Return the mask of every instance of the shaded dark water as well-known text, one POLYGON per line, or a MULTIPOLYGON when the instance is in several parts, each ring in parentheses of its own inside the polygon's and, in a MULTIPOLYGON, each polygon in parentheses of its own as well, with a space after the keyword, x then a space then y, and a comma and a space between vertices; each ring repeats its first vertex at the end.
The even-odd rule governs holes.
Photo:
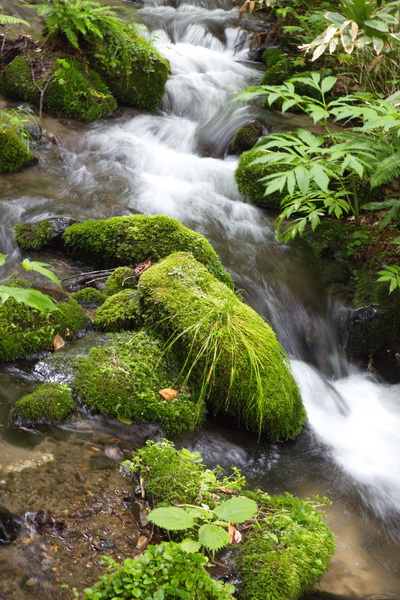
MULTIPOLYGON (((116 117, 87 125, 48 118, 43 125, 60 140, 57 153, 44 141, 38 149, 40 164, 20 174, 0 177, 0 251, 10 253, 15 266, 21 257, 12 236, 13 223, 63 215, 84 219, 141 213, 169 215, 207 236, 233 276, 246 301, 271 322, 292 360, 310 420, 300 439, 288 444, 267 444, 231 427, 229 423, 210 423, 205 430, 178 442, 199 450, 209 465, 238 466, 252 484, 273 493, 288 491, 304 497, 327 494, 334 503, 325 512, 337 539, 337 552, 314 600, 358 598, 400 598, 399 524, 400 504, 400 388, 379 383, 368 374, 357 372, 346 364, 337 341, 334 323, 338 308, 330 302, 315 270, 295 250, 275 243, 269 215, 243 202, 233 180, 237 157, 224 155, 235 130, 250 119, 261 116, 267 129, 282 126, 282 118, 260 113, 257 107, 228 103, 235 93, 260 80, 257 65, 247 62, 246 35, 257 27, 251 21, 237 22, 237 11, 222 0, 204 0, 195 3, 148 1, 136 14, 149 30, 155 30, 155 43, 170 62, 172 74, 163 104, 154 114, 140 114, 127 108, 116 117)), ((60 430, 32 431, 14 429, 9 414, 16 400, 33 389, 38 381, 54 377, 52 372, 35 368, 34 361, 4 366, 0 371, 0 502, 11 501, 4 482, 13 471, 14 490, 20 490, 21 503, 6 508, 23 512, 45 504, 56 510, 58 494, 62 503, 65 489, 46 480, 46 459, 50 462, 48 478, 54 477, 54 465, 59 464, 64 482, 76 479, 76 461, 79 453, 80 469, 92 486, 99 472, 93 468, 93 452, 102 452, 113 437, 121 439, 123 452, 143 441, 153 430, 135 431, 83 415, 60 430), (41 475, 43 496, 34 495, 29 506, 24 482, 36 471, 41 475)), ((0 567, 7 561, 7 599, 43 598, 43 591, 17 588, 26 571, 23 547, 13 552, 7 547, 0 548, 0 567)), ((42 253, 34 258, 50 262, 61 279, 81 269, 61 256, 42 253)), ((71 498, 83 492, 71 489, 71 498)), ((289 126, 297 124, 295 116, 289 126)))

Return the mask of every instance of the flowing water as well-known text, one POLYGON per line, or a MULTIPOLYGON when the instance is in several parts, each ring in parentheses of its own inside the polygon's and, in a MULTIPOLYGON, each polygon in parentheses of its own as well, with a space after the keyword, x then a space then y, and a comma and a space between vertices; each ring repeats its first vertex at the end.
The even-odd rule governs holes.
MULTIPOLYGON (((270 216, 243 201, 232 178, 238 159, 225 153, 236 129, 251 119, 260 118, 267 129, 293 124, 263 112, 256 106, 230 102, 235 93, 261 80, 257 65, 248 61, 248 38, 258 27, 250 18, 238 23, 238 11, 226 0, 147 0, 141 10, 132 9, 171 66, 171 75, 160 110, 145 115, 129 109, 119 111, 118 116, 88 125, 47 118, 44 125, 59 141, 57 154, 49 144, 39 147, 40 164, 20 174, 0 177, 0 251, 10 253, 15 265, 21 257, 11 235, 11 224, 64 214, 81 220, 140 213, 169 215, 207 236, 232 274, 246 302, 271 322, 291 359, 308 414, 308 424, 299 439, 289 444, 258 443, 245 432, 232 431, 220 422, 179 443, 201 450, 207 463, 241 467, 252 485, 260 486, 272 493, 287 490, 302 496, 327 495, 334 501, 327 520, 337 536, 337 553, 321 584, 320 599, 328 592, 339 598, 399 598, 400 594, 400 386, 381 384, 370 374, 359 372, 347 364, 339 346, 334 323, 342 309, 329 300, 314 265, 310 266, 297 251, 275 242, 270 216)), ((33 363, 26 362, 1 369, 0 446, 2 468, 56 453, 57 444, 73 450, 76 444, 91 445, 98 434, 99 424, 84 417, 67 426, 63 432, 34 433, 14 430, 8 415, 15 400, 32 389, 41 376, 33 363)), ((39 257, 50 262, 59 276, 64 278, 80 269, 61 256, 40 253, 39 257)))

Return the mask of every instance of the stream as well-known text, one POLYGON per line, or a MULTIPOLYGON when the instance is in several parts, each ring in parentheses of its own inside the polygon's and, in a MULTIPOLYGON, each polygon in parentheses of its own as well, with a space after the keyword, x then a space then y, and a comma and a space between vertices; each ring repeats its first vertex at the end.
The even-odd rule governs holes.
MULTIPOLYGON (((0 176, 0 251, 11 254, 11 266, 17 268, 21 255, 14 241, 11 226, 20 221, 27 222, 54 216, 68 216, 82 220, 143 213, 169 215, 209 238, 246 302, 270 322, 291 360, 308 415, 306 428, 295 442, 274 445, 218 421, 176 443, 201 452, 207 465, 238 466, 253 485, 274 493, 290 492, 303 497, 328 496, 334 504, 326 509, 328 524, 336 535, 337 551, 313 599, 400 599, 400 385, 388 385, 346 363, 334 325, 345 308, 329 298, 316 268, 297 250, 275 242, 272 215, 242 201, 233 177, 238 157, 225 155, 233 134, 240 126, 255 118, 262 120, 267 131, 297 125, 298 116, 284 117, 263 112, 255 105, 230 102, 235 94, 262 79, 258 65, 248 60, 249 37, 257 30, 257 23, 248 16, 238 23, 238 10, 227 0, 146 0, 140 10, 126 3, 172 67, 166 95, 158 111, 143 114, 131 109, 119 109, 114 116, 89 125, 45 116, 44 128, 58 139, 60 157, 45 142, 38 147, 39 165, 16 175, 0 176)), ((92 512, 99 503, 106 507, 110 521, 122 512, 119 495, 111 497, 109 489, 118 486, 123 497, 127 483, 110 469, 123 454, 158 433, 151 428, 128 428, 83 414, 59 429, 32 431, 14 428, 9 414, 13 404, 46 377, 32 360, 0 366, 0 504, 20 515, 44 509, 58 515, 60 501, 67 517, 85 494, 93 495, 92 512)), ((90 574, 92 555, 86 547, 38 541, 26 535, 24 543, 0 546, 0 600, 67 598, 58 586, 64 581, 77 583, 72 564, 78 564, 83 577, 90 574), (58 553, 63 556, 64 572, 53 555, 58 553)), ((60 279, 81 271, 82 266, 56 253, 39 252, 34 259, 49 262, 60 279)), ((109 534, 89 540, 96 550, 117 547, 116 556, 128 554, 131 540, 109 534)), ((67 542, 78 537, 64 536, 67 542)))

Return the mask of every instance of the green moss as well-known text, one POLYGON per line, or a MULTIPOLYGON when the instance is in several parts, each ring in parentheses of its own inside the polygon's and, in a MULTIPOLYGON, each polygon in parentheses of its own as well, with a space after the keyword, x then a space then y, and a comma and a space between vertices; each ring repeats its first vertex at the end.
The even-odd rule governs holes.
POLYGON ((126 289, 133 289, 137 287, 137 280, 134 274, 134 270, 129 267, 120 267, 115 270, 113 274, 107 278, 104 290, 105 295, 112 295, 118 292, 122 291, 126 289))
POLYGON ((110 341, 107 347, 93 349, 87 357, 78 360, 78 369, 74 385, 82 401, 91 409, 108 415, 143 423, 159 423, 169 435, 177 435, 184 432, 195 430, 204 417, 204 407, 191 398, 186 388, 180 387, 178 372, 172 359, 166 357, 160 341, 144 332, 111 334, 110 341), (179 391, 177 397, 169 401, 163 399, 159 391, 166 388, 171 388, 179 391))
POLYGON ((252 121, 247 123, 236 131, 228 150, 230 153, 239 154, 245 151, 249 150, 256 144, 258 140, 263 134, 263 128, 261 123, 257 121, 252 121))
POLYGON ((314 506, 315 502, 293 497, 289 494, 273 497, 259 491, 246 493, 261 504, 261 514, 266 517, 259 520, 258 526, 249 533, 240 551, 239 573, 243 580, 242 597, 248 600, 294 600, 315 586, 328 565, 335 548, 333 535, 323 520, 323 516, 314 506))
POLYGON ((282 199, 286 194, 286 192, 275 191, 267 196, 264 195, 265 189, 265 184, 260 179, 270 174, 277 172, 282 171, 287 169, 286 165, 269 165, 260 163, 256 164, 250 164, 256 159, 263 155, 263 150, 254 149, 241 154, 238 165, 235 172, 235 180, 238 186, 240 193, 257 205, 269 207, 279 207, 282 199))
POLYGON ((96 330, 113 332, 137 327, 140 320, 138 312, 138 303, 137 294, 130 290, 124 290, 113 295, 107 298, 103 305, 96 311, 93 321, 93 324, 96 330))
POLYGON ((20 420, 31 423, 34 422, 57 423, 62 421, 74 408, 74 403, 70 388, 65 385, 57 383, 46 383, 41 385, 32 393, 25 396, 16 402, 14 414, 20 420))
POLYGON ((63 235, 67 249, 77 256, 93 264, 105 267, 113 267, 121 265, 132 265, 137 264, 149 258, 154 262, 159 260, 172 252, 179 251, 191 252, 195 258, 204 264, 214 276, 233 288, 232 279, 222 266, 216 253, 205 237, 185 227, 176 220, 163 216, 136 215, 128 217, 116 217, 105 220, 90 221, 69 226, 63 235))
POLYGON ((53 312, 41 312, 10 299, 0 305, 0 360, 5 361, 13 360, 20 357, 26 357, 47 349, 52 349, 54 337, 58 332, 64 340, 72 336, 85 326, 87 319, 79 304, 71 298, 57 305, 60 310, 53 312))
POLYGON ((165 86, 169 71, 169 63, 162 57, 151 43, 138 35, 131 25, 121 24, 117 32, 111 33, 105 30, 103 39, 95 38, 85 48, 90 63, 100 74, 109 87, 116 99, 120 102, 141 109, 153 109, 159 104, 165 92, 165 86))
POLYGON ((106 295, 95 288, 91 287, 87 287, 80 290, 74 294, 74 297, 79 304, 85 308, 94 308, 99 306, 103 304, 106 299, 106 295))
POLYGON ((262 61, 269 69, 281 61, 286 59, 286 54, 281 50, 277 48, 268 48, 263 51, 262 57, 262 61))
POLYGON ((3 129, 0 128, 0 173, 12 173, 20 171, 32 158, 32 156, 19 136, 14 131, 3 129))
POLYGON ((53 228, 47 219, 34 223, 19 223, 14 226, 15 235, 16 241, 20 248, 24 250, 39 250, 50 242, 54 236, 54 232, 53 228))
MULTIPOLYGON (((108 88, 97 73, 90 69, 73 57, 66 55, 61 64, 57 63, 55 55, 46 55, 46 62, 47 68, 53 71, 53 77, 45 93, 44 100, 44 110, 59 117, 67 117, 85 121, 90 121, 106 115, 116 109, 116 103, 108 88)), ((31 71, 28 60, 35 62, 36 57, 34 56, 18 57, 11 62, 4 73, 4 88, 5 94, 13 98, 34 104, 38 107, 40 95, 38 89, 33 85, 31 71)), ((41 87, 46 83, 38 79, 37 84, 41 87)))
POLYGON ((290 370, 288 361, 268 324, 229 289, 209 273, 206 268, 185 252, 171 255, 141 275, 138 286, 138 290, 141 312, 145 322, 154 327, 168 340, 174 340, 173 350, 180 353, 189 382, 200 387, 200 394, 205 395, 214 411, 223 411, 233 416, 237 422, 259 433, 265 432, 273 439, 293 438, 300 432, 305 416, 299 392, 290 370))
POLYGON ((292 75, 295 70, 295 65, 294 67, 292 60, 287 56, 285 56, 266 69, 261 82, 261 85, 280 85, 286 81, 292 75))

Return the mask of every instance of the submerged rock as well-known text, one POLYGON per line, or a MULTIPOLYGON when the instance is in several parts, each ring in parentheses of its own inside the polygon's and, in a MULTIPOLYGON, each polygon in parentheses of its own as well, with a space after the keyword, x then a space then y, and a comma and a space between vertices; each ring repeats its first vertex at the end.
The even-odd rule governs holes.
POLYGON ((137 215, 126 217, 115 217, 105 220, 90 221, 73 225, 66 230, 63 236, 66 247, 72 254, 101 267, 113 267, 121 265, 135 265, 149 258, 153 261, 157 261, 173 252, 180 251, 191 252, 196 259, 205 265, 213 275, 229 286, 233 287, 232 279, 223 267, 214 249, 204 236, 189 229, 174 219, 164 216, 156 216, 137 215))
POLYGON ((138 290, 141 313, 145 323, 153 327, 169 341, 173 340, 173 349, 180 357, 189 380, 207 400, 214 412, 222 411, 234 417, 238 423, 260 434, 265 433, 273 440, 294 438, 300 431, 306 416, 298 389, 289 367, 288 361, 271 328, 258 314, 245 304, 229 289, 208 272, 206 268, 187 253, 175 253, 144 272, 139 281, 138 290))
POLYGON ((8 544, 15 540, 18 536, 20 532, 21 525, 16 516, 11 513, 10 511, 5 508, 0 506, 0 545, 4 544, 8 544))

